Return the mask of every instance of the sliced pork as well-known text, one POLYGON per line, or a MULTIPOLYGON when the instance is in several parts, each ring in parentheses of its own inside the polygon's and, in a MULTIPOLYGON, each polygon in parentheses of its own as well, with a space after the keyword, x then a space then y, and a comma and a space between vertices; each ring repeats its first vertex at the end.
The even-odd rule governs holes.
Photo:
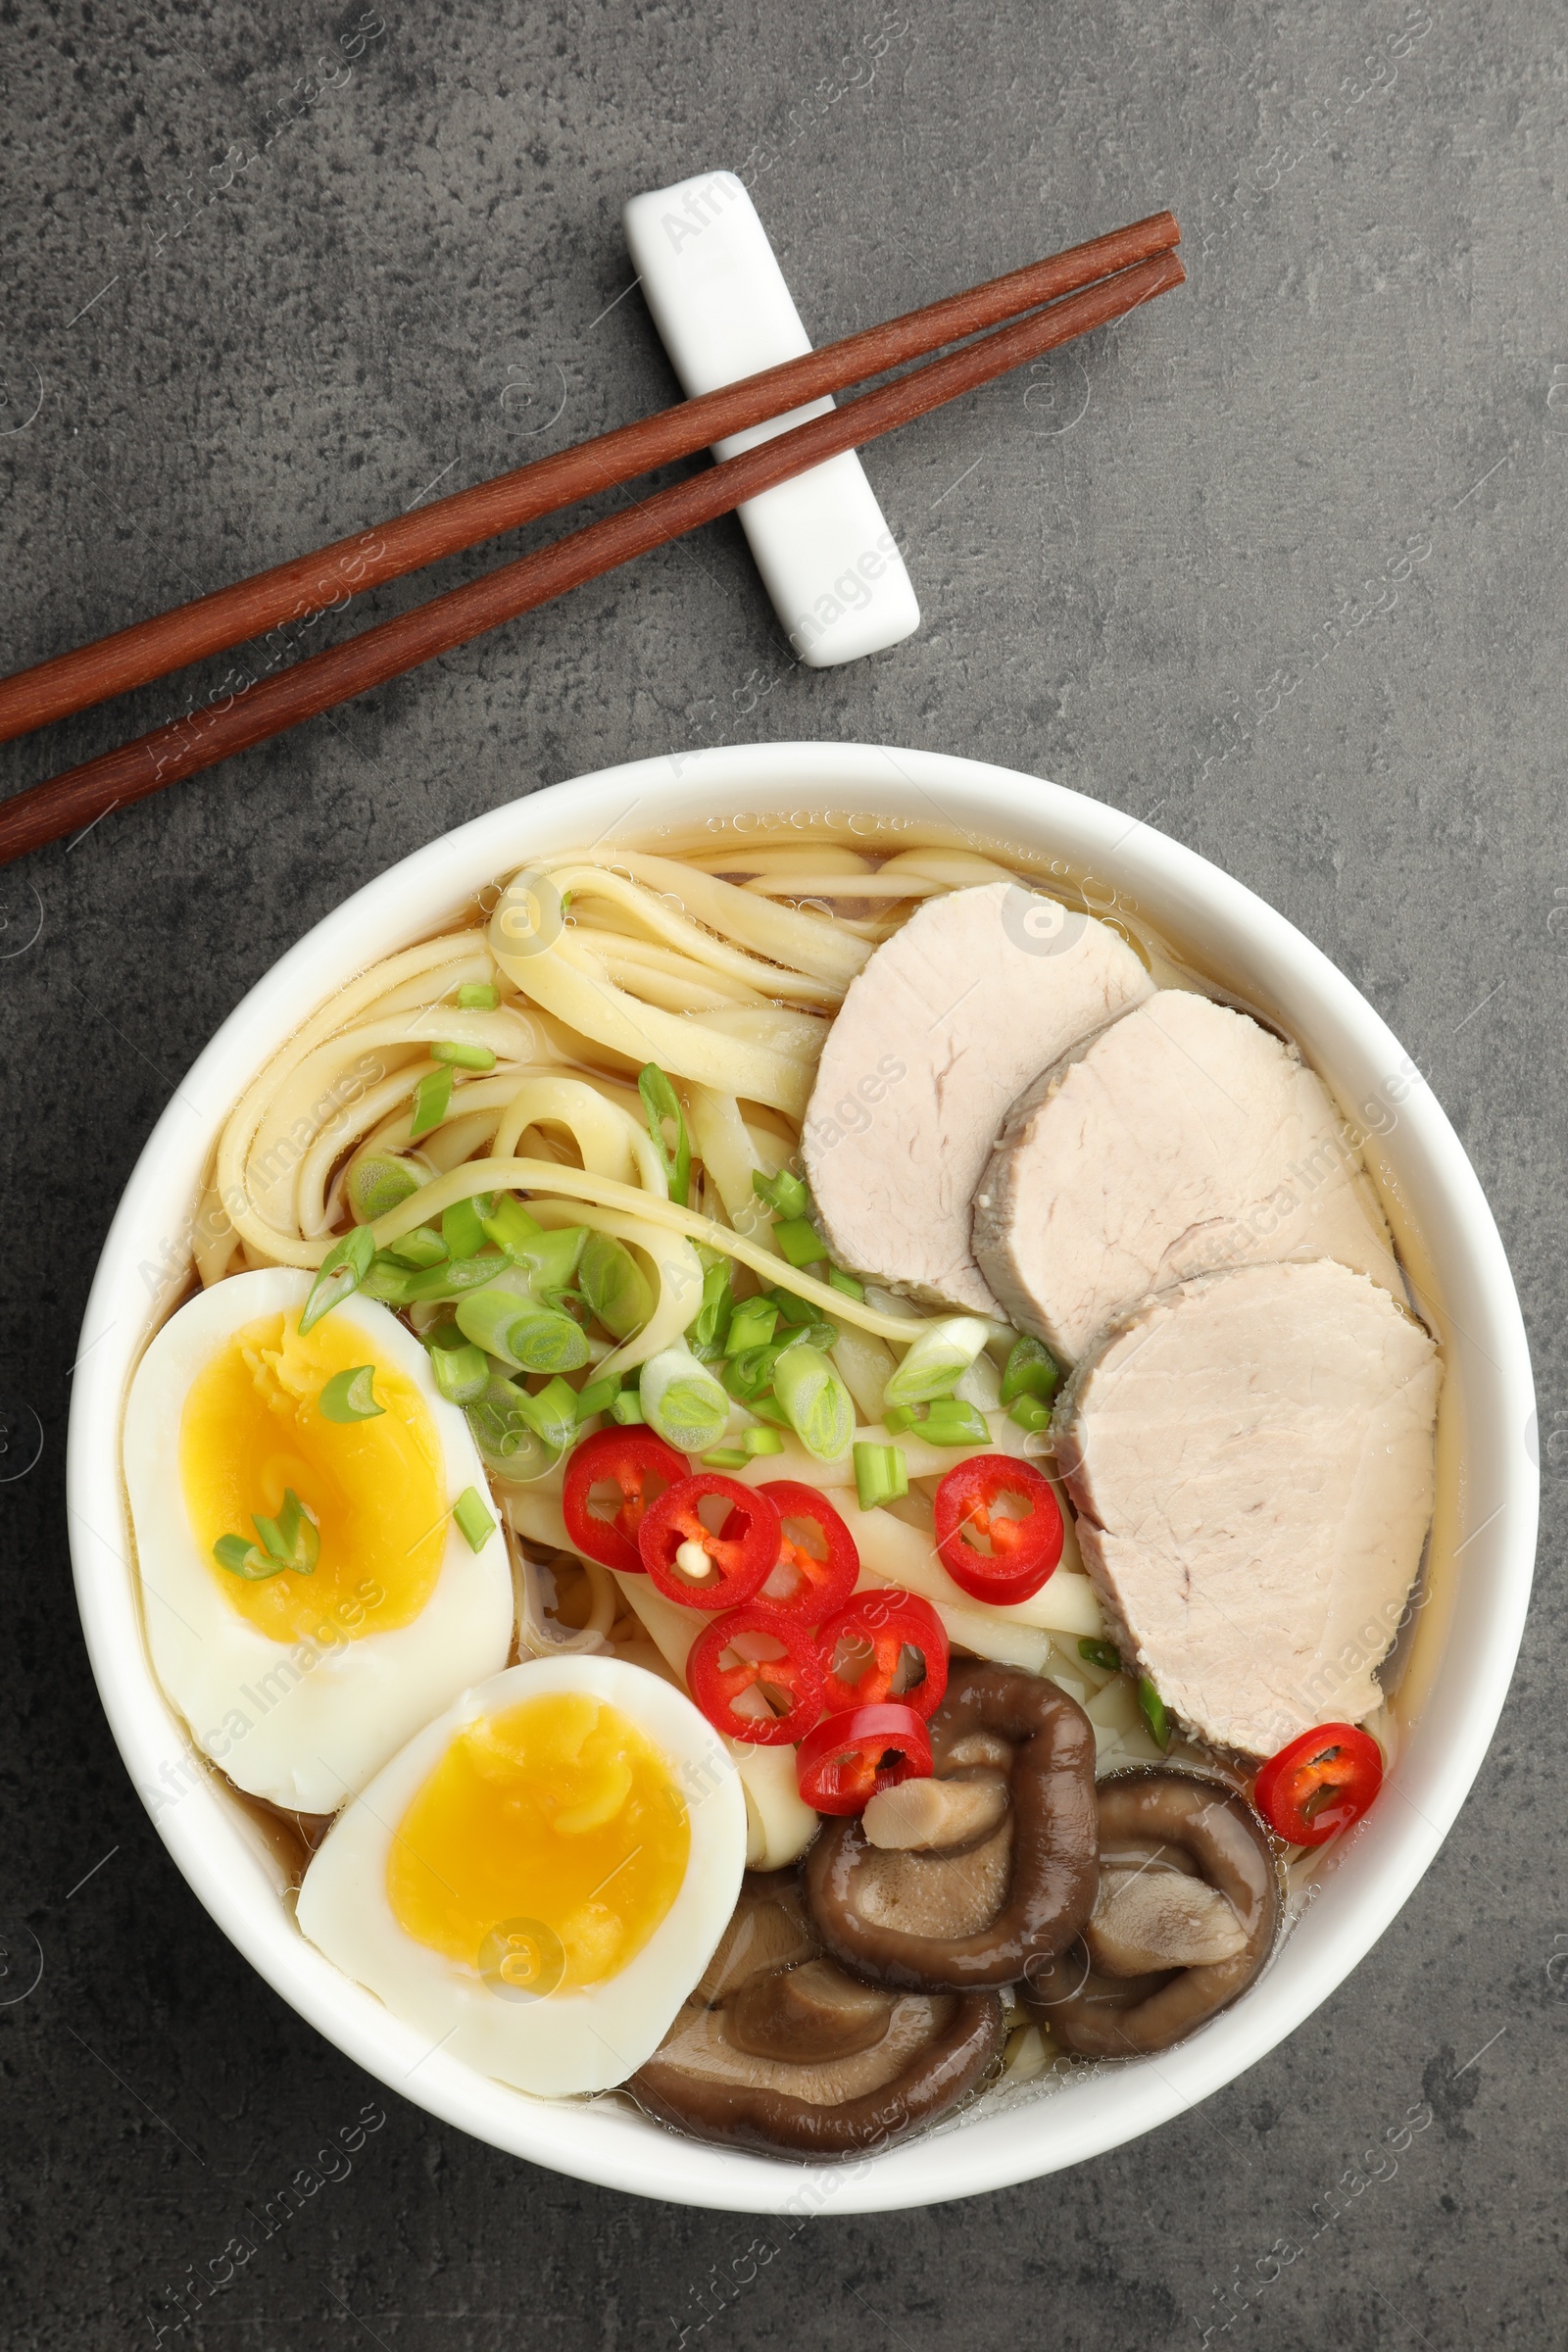
POLYGON ((851 985, 825 1043, 804 1131, 804 1154, 822 1232, 839 1263, 925 1298, 994 1315, 998 1304, 970 1250, 971 1201, 1004 1111, 1041 1070, 1150 993, 1152 984, 1137 956, 1109 926, 1012 884, 993 883, 932 899, 878 950, 851 985))
POLYGON ((1117 1311, 1177 1280, 1240 1263, 1288 1257, 1334 1257, 1403 1297, 1387 1226, 1357 1151, 1324 1085, 1295 1051, 1252 1019, 1197 994, 1163 989, 1056 1063, 1012 1106, 977 1191, 971 1242, 980 1271, 1010 1320, 1072 1363, 1117 1311))
POLYGON ((1057 1459, 1077 1510, 1080 1549, 1128 1666, 1150 1678, 1168 1708, 1210 1742, 1261 1757, 1325 1721, 1360 1721, 1381 1700, 1374 1671, 1391 1646, 1418 1573, 1433 1507, 1435 1420, 1442 1368, 1430 1336, 1367 1276, 1328 1260, 1252 1265, 1178 1284, 1112 1328, 1078 1367, 1058 1408, 1057 1459))

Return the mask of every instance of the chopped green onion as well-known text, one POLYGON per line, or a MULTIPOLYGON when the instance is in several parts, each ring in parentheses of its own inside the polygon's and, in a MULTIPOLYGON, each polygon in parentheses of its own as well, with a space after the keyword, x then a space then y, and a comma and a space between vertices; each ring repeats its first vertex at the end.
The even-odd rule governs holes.
POLYGON ((780 1313, 775 1303, 766 1298, 753 1297, 734 1306, 728 1329, 728 1349, 732 1356, 738 1356, 767 1345, 773 1338, 780 1313))
POLYGON ((577 1396, 564 1380, 555 1377, 535 1395, 523 1395, 520 1409, 523 1417, 541 1440, 558 1452, 574 1441, 577 1424, 577 1396))
POLYGON ((837 1459, 849 1451, 855 1424, 855 1409, 849 1391, 823 1352, 806 1343, 786 1348, 774 1367, 773 1383, 776 1399, 807 1449, 821 1460, 837 1459))
POLYGON ((546 1443, 534 1427, 531 1415, 532 1399, 513 1383, 493 1374, 481 1397, 468 1406, 466 1418, 485 1465, 511 1483, 527 1483, 548 1473, 559 1459, 561 1449, 546 1443))
POLYGON ((730 1327, 733 1302, 729 1261, 721 1259, 705 1270, 702 1304, 688 1331, 688 1343, 699 1361, 712 1361, 726 1353, 726 1336, 730 1327))
POLYGON ((1082 1638, 1078 1643, 1079 1654, 1084 1661, 1101 1670, 1110 1672, 1119 1672, 1121 1667, 1120 1651, 1110 1642, 1091 1638, 1082 1638))
POLYGON ((314 1573, 319 1554, 319 1536, 314 1519, 291 1487, 285 1490, 284 1503, 274 1520, 253 1513, 253 1522, 262 1544, 273 1560, 301 1575, 314 1573))
POLYGON ((855 1278, 836 1267, 829 1267, 826 1279, 830 1287, 853 1299, 864 1300, 864 1286, 855 1278))
POLYGON ((938 1446, 984 1446, 989 1442, 990 1432, 984 1416, 975 1405, 956 1398, 937 1398, 930 1403, 920 1433, 927 1443, 938 1446))
POLYGON ((484 1351, 470 1342, 454 1346, 430 1347, 430 1361, 437 1390, 444 1398, 457 1405, 466 1406, 478 1400, 484 1394, 490 1378, 490 1363, 484 1351))
POLYGON ((905 1495, 908 1491, 906 1453, 902 1447, 858 1441, 852 1447, 858 1503, 861 1510, 868 1510, 905 1495))
POLYGON ((927 1443, 939 1446, 984 1445, 990 1437, 989 1427, 977 1407, 953 1396, 933 1398, 923 1411, 910 1405, 885 1405, 882 1422, 892 1435, 914 1431, 927 1443))
POLYGON ((345 1195, 356 1223, 369 1223, 403 1203, 425 1180, 407 1160, 392 1152, 364 1152, 351 1160, 345 1177, 345 1195))
POLYGON ((1027 1433, 1037 1433, 1049 1428, 1052 1418, 1052 1407, 1040 1397, 1025 1394, 1016 1397, 1008 1407, 1008 1418, 1027 1433))
POLYGON ((497 1055, 486 1046, 457 1041, 440 1041, 429 1045, 430 1057, 439 1063, 479 1073, 488 1072, 496 1067, 497 1055))
POLYGON ((440 1233, 448 1254, 454 1261, 473 1258, 485 1248, 487 1237, 481 1221, 490 1204, 487 1196, 477 1195, 455 1201, 441 1212, 440 1233))
POLYGON ((711 1373, 697 1360, 683 1343, 677 1343, 656 1353, 642 1368, 640 1388, 644 1415, 648 1425, 677 1450, 696 1455, 716 1444, 726 1428, 731 1408, 729 1396, 711 1373))
POLYGON ((415 1140, 441 1124, 447 1114, 453 1091, 453 1074, 450 1067, 443 1067, 427 1073, 419 1079, 413 1091, 409 1141, 415 1140))
POLYGON ((947 1317, 924 1326, 886 1384, 885 1401, 894 1405, 907 1405, 932 1399, 946 1395, 981 1353, 991 1333, 987 1324, 976 1317, 947 1317))
POLYGON ((589 1418, 609 1410, 620 1393, 620 1383, 618 1375, 610 1375, 588 1383, 577 1393, 575 1417, 579 1424, 589 1418))
POLYGON ((518 1408, 526 1393, 498 1374, 488 1379, 484 1394, 467 1408, 466 1418, 486 1462, 492 1466, 504 1466, 512 1457, 539 1444, 518 1408))
POLYGON ((788 1348, 806 1343, 825 1353, 836 1346, 842 1336, 838 1325, 825 1320, 814 1320, 796 1328, 784 1343, 788 1348))
POLYGON ((741 1349, 735 1349, 733 1324, 731 1334, 732 1351, 725 1377, 734 1393, 744 1396, 769 1386, 778 1358, 788 1349, 807 1344, 825 1353, 841 1337, 836 1326, 823 1322, 809 1322, 802 1326, 786 1327, 783 1335, 761 1345, 741 1349))
POLYGON ((570 1316, 525 1298, 498 1280, 458 1300, 455 1319, 467 1340, 514 1369, 553 1374, 579 1369, 588 1361, 590 1350, 586 1337, 570 1316))
POLYGON ((1147 1676, 1139 1677, 1137 1689, 1139 1708, 1152 1736, 1162 1750, 1169 1748, 1172 1736, 1166 1709, 1153 1684, 1147 1676))
POLYGON ((453 1507, 453 1519, 473 1552, 479 1553, 496 1530, 497 1523, 474 1488, 470 1486, 462 1494, 453 1507))
POLYGON ((490 1283, 506 1269, 506 1261, 491 1250, 470 1259, 450 1260, 444 1254, 429 1262, 409 1267, 388 1251, 378 1253, 363 1286, 366 1295, 398 1306, 438 1303, 468 1295, 490 1283))
POLYGON ((691 1149, 682 1106, 667 1074, 657 1064, 649 1061, 639 1073, 638 1085, 650 1135, 667 1177, 670 1199, 682 1206, 689 1206, 691 1149), (673 1129, 673 1141, 666 1133, 666 1128, 673 1129))
POLYGON ((793 1267, 802 1268, 824 1258, 826 1254, 826 1246, 813 1223, 807 1217, 774 1222, 773 1237, 782 1254, 793 1267))
POLYGON ((780 1169, 772 1178, 765 1178, 760 1171, 753 1171, 752 1182, 754 1194, 775 1211, 775 1215, 787 1219, 801 1219, 806 1217, 810 1205, 809 1192, 805 1180, 787 1169, 780 1169))
POLYGON ((445 1262, 449 1254, 447 1243, 433 1227, 422 1224, 387 1247, 385 1254, 411 1270, 419 1270, 445 1262))
POLYGON ((340 1372, 326 1383, 318 1398, 318 1410, 326 1420, 345 1425, 383 1415, 385 1408, 374 1398, 373 1388, 374 1365, 367 1364, 340 1372))
POLYGON ((418 1271, 414 1276, 416 1297, 442 1297, 443 1286, 453 1295, 470 1294, 508 1274, 511 1265, 502 1253, 487 1248, 474 1255, 418 1271))
POLYGON ((538 1231, 531 1242, 519 1245, 513 1254, 514 1263, 526 1272, 531 1289, 540 1297, 568 1289, 577 1274, 590 1233, 583 1225, 538 1231))
POLYGON ((506 1260, 494 1251, 484 1251, 474 1257, 451 1261, 444 1253, 432 1262, 412 1267, 401 1264, 390 1251, 378 1253, 362 1287, 366 1295, 397 1306, 442 1302, 470 1295, 492 1283, 508 1269, 506 1260))
POLYGON ((507 1270, 505 1261, 497 1253, 486 1251, 475 1257, 459 1261, 448 1261, 408 1273, 405 1285, 408 1303, 449 1300, 470 1295, 490 1284, 507 1270))
MULTIPOLYGON (((590 1238, 587 1225, 563 1225, 549 1233, 523 1210, 518 1216, 479 1216, 479 1223, 492 1241, 497 1233, 505 1233, 507 1266, 526 1282, 526 1293, 533 1298, 555 1298, 555 1294, 571 1294, 571 1280, 583 1258, 583 1246, 590 1238)), ((487 1207, 487 1198, 481 1198, 478 1209, 487 1207)), ((507 1201, 513 1210, 517 1201, 507 1201)))
POLYGON ((390 1252, 378 1253, 364 1287, 368 1295, 401 1306, 446 1301, 469 1295, 494 1281, 506 1268, 506 1261, 495 1252, 483 1252, 477 1257, 453 1262, 444 1257, 429 1265, 412 1268, 400 1265, 390 1252))
POLYGON ((816 1320, 818 1309, 780 1285, 762 1295, 776 1307, 780 1322, 791 1328, 803 1327, 816 1320))
POLYGON ((770 1387, 777 1358, 784 1351, 782 1343, 771 1342, 732 1355, 726 1363, 722 1377, 726 1388, 743 1401, 750 1402, 753 1396, 770 1387))
POLYGON ((539 1239, 542 1229, 520 1201, 511 1194, 496 1194, 482 1197, 490 1205, 481 1211, 481 1222, 487 1238, 510 1257, 519 1258, 522 1250, 539 1239))
POLYGON ((499 990, 493 983, 464 983, 459 986, 456 997, 457 1005, 463 1009, 495 1010, 500 1003, 499 990))
POLYGON ((775 1397, 770 1395, 759 1395, 746 1399, 746 1409, 763 1421, 781 1431, 793 1429, 793 1424, 775 1397))
MULTIPOLYGON (((511 1347, 513 1325, 541 1310, 509 1282, 500 1279, 457 1302, 455 1319, 466 1340, 508 1363, 512 1369, 520 1369, 520 1358, 511 1347)), ((586 1361, 586 1346, 579 1360, 586 1361)))
POLYGON ((360 1287, 368 1271, 375 1253, 374 1243, 368 1226, 357 1226, 327 1252, 302 1311, 298 1328, 303 1337, 317 1322, 360 1287))
POLYGON ((742 1447, 722 1447, 707 1451, 700 1457, 707 1467, 723 1471, 746 1467, 751 1457, 742 1447))
POLYGON ((639 1393, 634 1390, 625 1390, 615 1398, 610 1409, 612 1420, 621 1426, 643 1425, 645 1417, 639 1393))
POLYGON ((1012 1345, 1002 1379, 1000 1395, 1003 1405, 1009 1405, 1018 1397, 1026 1395, 1048 1402, 1055 1391, 1059 1377, 1058 1367, 1051 1351, 1037 1338, 1022 1336, 1012 1345))
POLYGON ((610 1235, 594 1232, 588 1236, 576 1271, 578 1286, 593 1314, 613 1339, 624 1340, 646 1323, 654 1308, 653 1291, 629 1250, 610 1235))
POLYGON ((784 1440, 780 1430, 769 1426, 749 1426, 743 1433, 741 1442, 747 1458, 775 1455, 784 1452, 784 1440))
POLYGON ((412 1279, 411 1270, 399 1265, 387 1252, 377 1252, 361 1286, 363 1296, 393 1306, 407 1306, 410 1302, 409 1283, 412 1279))
POLYGON ((260 1581, 281 1573, 283 1563, 270 1557, 263 1548, 241 1537, 226 1534, 218 1540, 213 1548, 218 1563, 226 1570, 249 1581, 260 1581))
POLYGON ((513 1324, 510 1336, 511 1349, 521 1369, 531 1373, 558 1374, 581 1369, 589 1359, 590 1348, 585 1334, 572 1317, 556 1309, 543 1307, 521 1316, 513 1324))

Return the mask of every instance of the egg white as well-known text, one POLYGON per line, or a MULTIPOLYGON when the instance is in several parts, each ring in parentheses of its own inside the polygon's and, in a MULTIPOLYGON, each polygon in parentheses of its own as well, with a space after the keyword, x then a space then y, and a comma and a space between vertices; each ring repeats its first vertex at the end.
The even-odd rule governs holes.
MULTIPOLYGON (((133 1376, 124 1422, 123 1462, 153 1664, 167 1696, 185 1719, 197 1746, 243 1790, 292 1810, 332 1813, 466 1685, 504 1666, 512 1642, 514 1600, 509 1553, 499 1527, 476 1554, 450 1521, 438 1578, 424 1608, 407 1626, 350 1637, 324 1613, 317 1640, 278 1643, 233 1608, 192 1532, 184 1503, 179 1457, 181 1414, 193 1381, 237 1330, 267 1314, 297 1312, 309 1295, 314 1277, 291 1269, 264 1269, 224 1279, 182 1307, 156 1335, 133 1376)), ((353 1296, 331 1311, 336 1320, 362 1328, 370 1352, 416 1386, 436 1428, 448 1504, 470 1486, 487 1495, 485 1471, 463 1413, 439 1396, 422 1347, 382 1303, 353 1296)))
POLYGON ((610 1657, 523 1661, 472 1690, 415 1737, 341 1815, 309 1865, 296 1904, 300 1929, 325 1956, 453 2057, 518 2089, 550 2097, 599 2092, 621 2082, 652 2055, 697 1983, 733 1913, 745 1865, 747 1831, 742 1785, 723 1741, 688 1698, 657 1674, 610 1657), (687 1801, 690 1830, 688 1868, 670 1909, 642 1949, 615 1975, 593 1985, 525 2000, 497 1996, 479 1973, 412 1938, 394 1915, 387 1889, 388 1863, 398 1823, 456 1737, 476 1719, 540 1694, 581 1692, 619 1710, 659 1750, 687 1801))

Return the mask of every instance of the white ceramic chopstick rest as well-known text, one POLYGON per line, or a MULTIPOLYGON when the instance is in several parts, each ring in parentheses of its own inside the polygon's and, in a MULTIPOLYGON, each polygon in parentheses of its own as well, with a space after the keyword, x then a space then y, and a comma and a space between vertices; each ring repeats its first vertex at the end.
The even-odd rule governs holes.
MULTIPOLYGON (((634 198, 624 209, 625 234, 642 292, 687 396, 703 393, 805 354, 811 346, 757 211, 739 178, 719 171, 634 198)), ((745 504, 737 511, 765 586, 797 654, 809 666, 836 665, 896 644, 919 626, 919 609, 903 559, 857 455, 849 451, 745 504)), ((827 397, 713 445, 714 458, 727 458, 833 408, 827 397)))

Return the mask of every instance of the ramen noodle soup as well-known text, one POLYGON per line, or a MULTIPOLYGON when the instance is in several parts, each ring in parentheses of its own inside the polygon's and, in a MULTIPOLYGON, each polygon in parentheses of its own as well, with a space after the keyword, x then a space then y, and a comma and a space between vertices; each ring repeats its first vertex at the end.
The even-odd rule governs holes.
POLYGON ((1248 1994, 1334 1841, 1373 1804, 1400 1734, 1396 1694, 1432 1520, 1441 1367, 1353 1127, 1289 1037, 1064 864, 917 824, 846 819, 558 857, 495 882, 464 919, 348 980, 252 1081, 222 1127, 198 1218, 197 1282, 155 1336, 130 1386, 123 1459, 154 1666, 200 1751, 291 1852, 299 1930, 340 1969, 466 2062, 533 2096, 624 2095, 670 2129, 773 2156, 847 2158, 1110 2061, 1159 2053, 1248 1994))

